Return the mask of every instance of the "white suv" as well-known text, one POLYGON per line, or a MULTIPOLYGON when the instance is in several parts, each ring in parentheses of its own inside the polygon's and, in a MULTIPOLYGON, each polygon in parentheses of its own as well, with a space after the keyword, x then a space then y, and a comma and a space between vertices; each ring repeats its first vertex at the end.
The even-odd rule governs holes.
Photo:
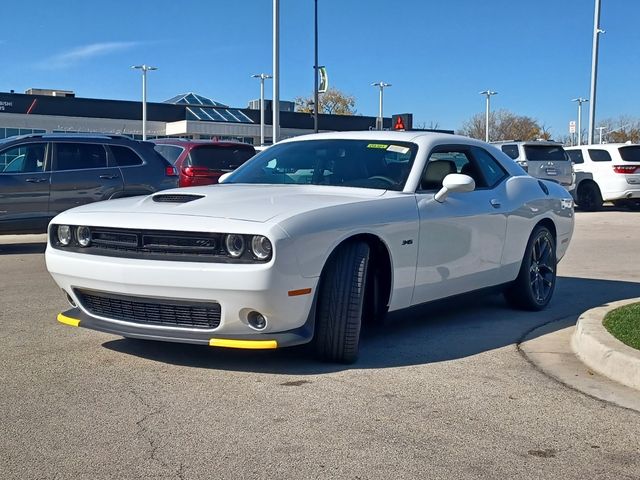
POLYGON ((610 201, 617 205, 624 205, 634 209, 640 209, 640 145, 635 144, 602 144, 598 145, 587 145, 565 148, 574 165, 574 169, 576 176, 576 187, 574 195, 576 202, 581 209, 591 211, 597 210, 602 207, 603 201, 610 201))

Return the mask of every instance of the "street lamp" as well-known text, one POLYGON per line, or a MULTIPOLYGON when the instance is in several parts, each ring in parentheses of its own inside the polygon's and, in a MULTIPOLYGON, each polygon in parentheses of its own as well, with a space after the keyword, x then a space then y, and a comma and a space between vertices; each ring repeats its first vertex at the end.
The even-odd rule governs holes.
POLYGON ((130 67, 133 69, 138 69, 142 71, 142 138, 145 142, 147 138, 147 108, 146 87, 147 83, 146 78, 147 71, 151 71, 159 69, 157 67, 149 66, 145 64, 140 65, 135 65, 130 67))
POLYGON ((578 106, 578 118, 577 122, 578 136, 577 135, 578 140, 577 145, 581 145, 581 129, 582 107, 582 103, 588 102, 588 99, 585 99, 581 97, 576 98, 572 99, 572 102, 577 102, 578 106))
POLYGON ((486 100, 485 123, 485 141, 489 143, 489 124, 490 102, 490 97, 497 94, 499 92, 488 90, 483 91, 478 93, 486 96, 486 100))
POLYGON ((273 77, 270 75, 262 73, 252 75, 252 78, 260 78, 260 145, 263 146, 265 142, 265 119, 264 96, 264 83, 265 79, 270 79, 273 77))
POLYGON ((600 28, 600 0, 595 0, 594 20, 594 24, 592 48, 592 64, 591 75, 590 98, 591 99, 589 115, 589 130, 588 137, 589 145, 594 143, 595 118, 596 96, 598 57, 599 35, 606 32, 600 28))
POLYGON ((386 83, 382 81, 378 82, 375 82, 370 85, 373 86, 379 87, 379 113, 377 122, 378 130, 383 130, 383 92, 384 88, 392 86, 392 84, 386 83))

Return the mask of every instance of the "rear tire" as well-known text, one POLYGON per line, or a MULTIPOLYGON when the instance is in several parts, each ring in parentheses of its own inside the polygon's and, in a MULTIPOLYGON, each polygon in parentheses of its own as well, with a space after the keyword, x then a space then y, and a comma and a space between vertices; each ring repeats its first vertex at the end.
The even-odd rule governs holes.
POLYGON ((602 209, 603 201, 600 190, 597 184, 593 182, 582 184, 578 189, 577 202, 580 209, 587 211, 596 211, 602 209))
POLYGON ((518 276, 504 294, 507 301, 513 307, 526 310, 537 311, 544 309, 552 298, 556 282, 556 268, 557 264, 555 239, 547 227, 539 225, 533 231, 527 245, 518 276))
POLYGON ((357 358, 358 351, 369 256, 369 248, 367 244, 362 242, 350 242, 340 247, 338 251, 333 254, 322 275, 319 294, 319 303, 317 312, 314 343, 317 356, 322 360, 343 363, 353 363, 357 358))

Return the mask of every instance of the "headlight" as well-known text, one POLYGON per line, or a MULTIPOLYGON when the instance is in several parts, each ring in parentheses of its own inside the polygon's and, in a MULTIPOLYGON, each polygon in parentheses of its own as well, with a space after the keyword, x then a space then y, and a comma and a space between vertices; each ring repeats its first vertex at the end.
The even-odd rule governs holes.
POLYGON ((60 244, 64 246, 68 246, 71 241, 71 230, 70 226, 66 225, 59 225, 57 228, 57 237, 60 244))
POLYGON ((90 245, 91 241, 91 233, 89 227, 85 226, 79 226, 76 231, 76 237, 78 244, 82 247, 86 247, 90 245))
POLYGON ((229 254, 233 258, 237 258, 241 256, 244 252, 245 247, 244 236, 237 234, 228 234, 225 239, 226 248, 229 254))
POLYGON ((272 252, 272 247, 271 243, 268 238, 260 235, 253 235, 251 243, 251 249, 253 254, 257 259, 262 260, 269 258, 272 252))

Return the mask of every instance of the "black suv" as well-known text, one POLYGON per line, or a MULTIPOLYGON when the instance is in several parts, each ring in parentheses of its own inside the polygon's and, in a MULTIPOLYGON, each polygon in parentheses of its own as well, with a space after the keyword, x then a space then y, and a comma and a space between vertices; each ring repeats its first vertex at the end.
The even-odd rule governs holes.
POLYGON ((177 172, 173 166, 154 150, 154 144, 136 141, 124 136, 79 134, 33 134, 0 140, 0 234, 35 233, 46 232, 48 222, 57 214, 70 208, 97 201, 152 193, 160 190, 177 187, 178 181, 177 172))

